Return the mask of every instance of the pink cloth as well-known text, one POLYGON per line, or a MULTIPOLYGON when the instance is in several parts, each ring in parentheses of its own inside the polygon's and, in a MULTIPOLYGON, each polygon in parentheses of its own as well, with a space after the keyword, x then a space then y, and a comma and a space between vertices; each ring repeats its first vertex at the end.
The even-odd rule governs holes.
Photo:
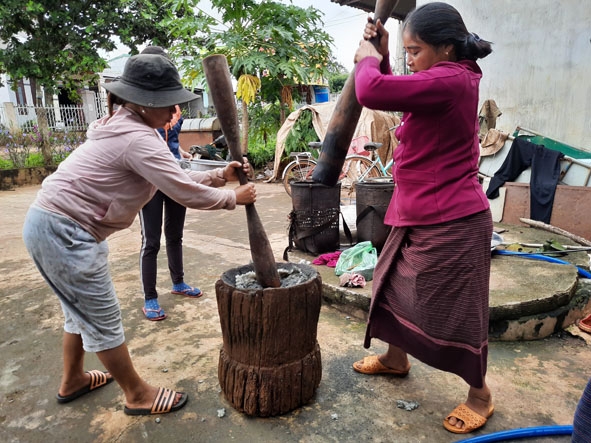
POLYGON ((339 278, 339 282, 340 286, 347 287, 366 287, 366 280, 362 275, 354 273, 344 273, 339 278))
POLYGON ((325 265, 332 268, 336 267, 337 262, 340 255, 341 255, 342 251, 334 251, 336 252, 326 253, 319 256, 312 262, 315 265, 325 265))

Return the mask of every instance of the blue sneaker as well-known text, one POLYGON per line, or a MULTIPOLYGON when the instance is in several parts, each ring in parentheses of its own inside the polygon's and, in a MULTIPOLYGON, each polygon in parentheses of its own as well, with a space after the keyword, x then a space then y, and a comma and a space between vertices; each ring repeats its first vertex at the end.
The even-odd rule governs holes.
POLYGON ((167 317, 165 313, 162 308, 160 308, 159 304, 157 299, 150 299, 145 301, 145 305, 142 310, 146 318, 151 321, 159 321, 164 319, 167 317))
POLYGON ((198 298, 203 295, 202 291, 198 288, 190 286, 183 282, 178 284, 174 284, 171 293, 174 294, 181 295, 192 298, 198 298))

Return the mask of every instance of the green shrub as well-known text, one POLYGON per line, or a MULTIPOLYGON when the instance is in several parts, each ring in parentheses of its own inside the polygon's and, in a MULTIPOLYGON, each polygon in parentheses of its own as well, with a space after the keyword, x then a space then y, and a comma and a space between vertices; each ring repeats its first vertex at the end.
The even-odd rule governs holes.
POLYGON ((270 104, 268 103, 254 102, 248 109, 249 115, 248 156, 250 162, 253 168, 257 169, 261 169, 265 167, 267 163, 273 161, 275 152, 276 140, 280 111, 279 103, 270 104))
POLYGON ((39 167, 44 166, 44 161, 43 156, 40 152, 36 152, 28 155, 27 159, 25 161, 25 167, 39 167))
POLYGON ((36 142, 33 135, 25 133, 22 131, 17 131, 13 133, 8 130, 2 130, 0 133, 0 146, 4 147, 4 152, 10 160, 14 168, 20 168, 25 166, 26 159, 28 158, 31 149, 35 144, 36 142))
POLYGON ((335 74, 329 77, 329 87, 331 92, 334 93, 340 93, 342 90, 349 76, 349 74, 345 73, 338 73, 340 74, 335 74))
POLYGON ((0 129, 0 147, 3 151, 5 161, 0 163, 0 169, 7 169, 27 167, 47 166, 42 155, 42 147, 44 143, 49 146, 51 153, 52 165, 56 165, 62 162, 75 149, 86 140, 85 132, 73 132, 69 131, 59 132, 49 132, 44 136, 39 130, 37 126, 32 126, 27 132, 23 131, 19 131, 11 132, 6 129, 0 129))
POLYGON ((276 139, 276 134, 267 139, 266 143, 261 140, 254 140, 249 139, 249 146, 248 155, 249 161, 254 169, 263 169, 268 163, 273 161, 275 153, 276 139))
POLYGON ((2 158, 0 158, 0 169, 13 169, 14 167, 13 161, 2 158))

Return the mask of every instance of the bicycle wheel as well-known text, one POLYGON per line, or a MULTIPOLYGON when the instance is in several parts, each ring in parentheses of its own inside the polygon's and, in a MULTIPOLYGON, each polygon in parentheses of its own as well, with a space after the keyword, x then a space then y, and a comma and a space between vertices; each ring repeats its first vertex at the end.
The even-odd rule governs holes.
POLYGON ((311 180, 312 173, 316 165, 315 161, 307 159, 302 159, 298 161, 290 163, 285 169, 283 175, 283 184, 285 189, 287 193, 291 196, 291 182, 311 180))
POLYGON ((370 159, 364 156, 354 155, 346 157, 341 174, 341 194, 343 198, 342 200, 348 200, 351 205, 355 199, 355 184, 362 175, 366 178, 379 177, 382 175, 379 170, 370 159))

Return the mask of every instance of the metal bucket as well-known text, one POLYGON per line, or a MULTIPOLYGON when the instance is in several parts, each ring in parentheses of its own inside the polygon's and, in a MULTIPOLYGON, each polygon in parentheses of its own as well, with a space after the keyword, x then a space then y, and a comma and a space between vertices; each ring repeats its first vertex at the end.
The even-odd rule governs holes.
POLYGON ((192 160, 188 163, 190 163, 190 169, 194 171, 205 171, 219 168, 223 168, 227 166, 229 162, 213 160, 196 159, 198 160, 192 160))

